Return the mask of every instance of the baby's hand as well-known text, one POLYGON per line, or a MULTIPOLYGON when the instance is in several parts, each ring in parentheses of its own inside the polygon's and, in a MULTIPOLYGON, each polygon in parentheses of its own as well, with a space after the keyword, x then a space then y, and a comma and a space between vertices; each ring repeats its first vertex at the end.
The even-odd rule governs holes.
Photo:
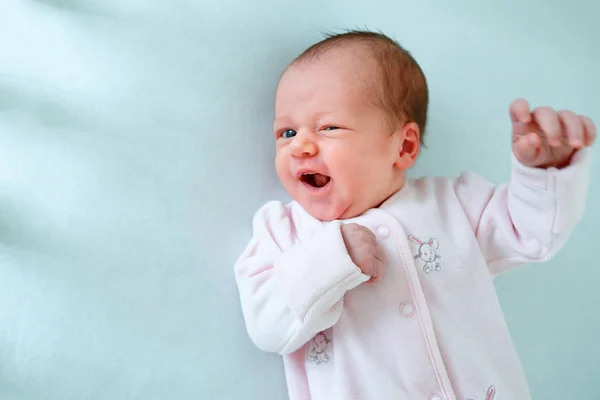
POLYGON ((592 145, 596 136, 596 128, 592 120, 585 116, 576 114, 570 111, 556 111, 549 107, 540 107, 532 111, 527 101, 523 99, 517 99, 510 105, 510 114, 513 128, 512 141, 513 152, 518 160, 526 166, 542 168, 555 167, 560 168, 568 165, 574 152, 583 147, 588 147, 592 145))
POLYGON ((361 270, 365 274, 371 277, 371 281, 375 281, 382 275, 386 258, 384 250, 380 247, 374 234, 370 230, 363 226, 355 223, 342 225, 341 230, 342 234, 348 253, 353 261, 361 270))

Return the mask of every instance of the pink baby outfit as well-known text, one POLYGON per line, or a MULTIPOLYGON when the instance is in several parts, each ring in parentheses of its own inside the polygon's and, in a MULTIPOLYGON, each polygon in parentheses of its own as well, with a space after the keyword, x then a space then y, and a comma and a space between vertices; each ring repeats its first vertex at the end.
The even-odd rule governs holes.
POLYGON ((253 222, 253 238, 234 268, 249 337, 261 350, 283 354, 290 400, 468 400, 527 400, 530 396, 521 366, 507 329, 493 283, 494 275, 523 264, 548 260, 561 248, 583 214, 589 179, 589 151, 581 150, 574 157, 570 166, 560 170, 527 168, 513 159, 512 181, 509 185, 495 186, 470 172, 455 179, 427 178, 411 181, 379 207, 350 220, 322 222, 312 217, 297 203, 269 202, 258 211, 253 222), (361 224, 375 233, 387 256, 386 272, 377 283, 365 283, 368 279, 352 261, 345 248, 340 225, 352 222, 361 224))

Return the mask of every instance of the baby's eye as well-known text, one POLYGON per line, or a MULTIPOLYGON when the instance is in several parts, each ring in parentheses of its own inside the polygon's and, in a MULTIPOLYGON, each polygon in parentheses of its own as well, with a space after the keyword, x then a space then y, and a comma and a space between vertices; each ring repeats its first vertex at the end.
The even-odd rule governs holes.
POLYGON ((286 129, 288 130, 284 130, 281 135, 284 138, 290 138, 294 137, 297 133, 295 130, 291 129, 286 129))
POLYGON ((329 126, 324 129, 327 131, 331 131, 339 129, 341 129, 337 126, 329 126))

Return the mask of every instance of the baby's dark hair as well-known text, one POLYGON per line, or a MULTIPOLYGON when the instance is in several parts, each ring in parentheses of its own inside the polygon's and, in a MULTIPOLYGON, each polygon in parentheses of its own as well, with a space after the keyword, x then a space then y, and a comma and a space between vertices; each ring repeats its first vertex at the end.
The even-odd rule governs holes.
POLYGON ((309 47, 293 61, 291 65, 318 59, 333 50, 354 46, 361 46, 371 54, 377 63, 379 70, 376 77, 378 84, 373 97, 375 105, 382 108, 390 118, 394 126, 398 121, 405 122, 415 122, 419 127, 422 143, 427 121, 428 99, 428 89, 425 75, 412 55, 397 42, 382 33, 359 30, 350 30, 340 34, 327 34, 325 39, 309 47))

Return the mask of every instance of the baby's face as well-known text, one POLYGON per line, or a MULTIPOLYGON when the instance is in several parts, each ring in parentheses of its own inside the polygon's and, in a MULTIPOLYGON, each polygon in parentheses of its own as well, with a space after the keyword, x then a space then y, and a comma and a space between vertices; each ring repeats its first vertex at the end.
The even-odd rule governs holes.
POLYGON ((313 216, 323 221, 352 218, 378 205, 401 187, 404 181, 404 172, 395 166, 401 144, 383 111, 371 104, 367 85, 371 83, 374 65, 370 65, 351 54, 330 54, 327 58, 292 66, 284 73, 278 87, 276 97, 274 131, 276 139, 276 171, 286 191, 313 216))

